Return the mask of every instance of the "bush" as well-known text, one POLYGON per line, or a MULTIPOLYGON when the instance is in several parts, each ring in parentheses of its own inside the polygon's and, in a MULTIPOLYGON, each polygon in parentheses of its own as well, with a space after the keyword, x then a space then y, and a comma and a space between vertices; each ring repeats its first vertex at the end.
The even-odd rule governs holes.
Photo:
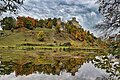
POLYGON ((39 33, 37 35, 38 40, 40 41, 44 41, 45 35, 46 34, 42 31, 39 31, 39 33))

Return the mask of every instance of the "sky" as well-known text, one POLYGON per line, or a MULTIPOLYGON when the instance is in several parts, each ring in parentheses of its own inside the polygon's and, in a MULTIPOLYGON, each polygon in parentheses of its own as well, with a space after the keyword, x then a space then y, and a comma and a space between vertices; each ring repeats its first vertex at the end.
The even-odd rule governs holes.
POLYGON ((30 16, 34 18, 40 19, 41 18, 50 18, 48 17, 52 18, 56 17, 59 18, 59 17, 63 19, 61 20, 69 20, 73 17, 76 17, 80 24, 81 25, 82 25, 84 29, 89 30, 94 33, 93 29, 92 28, 94 25, 101 21, 101 16, 98 11, 98 4, 96 4, 94 3, 98 0, 25 0, 24 5, 23 5, 25 9, 21 8, 18 12, 18 14, 16 15, 12 14, 4 13, 4 16, 18 16, 18 15, 23 16, 30 16))

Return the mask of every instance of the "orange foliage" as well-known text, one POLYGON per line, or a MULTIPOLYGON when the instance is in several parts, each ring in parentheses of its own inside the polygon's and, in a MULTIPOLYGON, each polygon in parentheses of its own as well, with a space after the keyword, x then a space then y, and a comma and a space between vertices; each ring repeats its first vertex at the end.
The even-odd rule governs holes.
POLYGON ((37 20, 28 16, 29 17, 24 17, 18 16, 17 19, 16 23, 16 27, 26 27, 26 23, 27 21, 31 22, 31 25, 29 26, 33 27, 37 26, 36 25, 37 20))

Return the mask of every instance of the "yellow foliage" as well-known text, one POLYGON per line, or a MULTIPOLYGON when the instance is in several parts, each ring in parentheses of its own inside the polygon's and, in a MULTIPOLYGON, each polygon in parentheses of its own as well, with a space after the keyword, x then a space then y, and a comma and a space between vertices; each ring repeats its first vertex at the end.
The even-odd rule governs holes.
POLYGON ((75 44, 75 42, 73 41, 71 41, 71 45, 74 46, 75 44))
POLYGON ((45 36, 45 35, 43 31, 39 31, 39 34, 38 32, 37 37, 39 41, 43 41, 45 36))

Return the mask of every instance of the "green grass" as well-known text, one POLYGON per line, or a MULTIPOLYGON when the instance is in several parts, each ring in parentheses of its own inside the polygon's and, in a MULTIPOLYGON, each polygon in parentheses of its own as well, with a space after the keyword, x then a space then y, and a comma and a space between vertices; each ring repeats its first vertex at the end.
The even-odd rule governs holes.
POLYGON ((34 30, 19 31, 15 30, 13 33, 9 30, 1 31, 0 32, 2 32, 5 34, 2 36, 0 36, 0 48, 5 48, 3 49, 14 47, 12 48, 19 49, 30 48, 32 47, 34 49, 40 49, 44 48, 42 49, 47 48, 47 49, 50 48, 52 49, 57 48, 68 48, 70 47, 68 46, 58 46, 61 44, 65 44, 63 43, 70 42, 72 45, 73 46, 69 48, 73 49, 93 49, 91 48, 97 49, 101 49, 97 46, 91 46, 93 47, 87 46, 83 47, 82 44, 82 42, 76 40, 72 40, 69 36, 69 34, 63 32, 61 33, 56 33, 54 29, 41 28, 37 28, 34 30), (44 31, 45 35, 45 37, 44 41, 40 41, 37 39, 37 35, 39 31, 44 31), (22 44, 28 44, 26 43, 33 44, 39 44, 44 46, 19 46, 22 44), (51 45, 53 46, 48 46, 51 45))
MULTIPOLYGON (((29 50, 31 51, 23 50, 18 50, 14 49, 16 50, 8 49, 4 50, 6 49, 0 49, 0 61, 11 61, 19 64, 23 64, 27 63, 32 62, 39 65, 40 64, 50 64, 54 63, 54 59, 60 59, 62 60, 63 59, 74 58, 83 58, 87 59, 95 56, 98 55, 98 53, 93 53, 95 54, 91 53, 82 51, 70 51, 66 52, 68 51, 63 51, 58 49, 50 50, 42 50, 44 49, 38 50, 29 50), (61 56, 63 58, 61 59, 61 56)), ((99 56, 101 54, 103 53, 99 53, 99 56)))
MULTIPOLYGON (((14 31, 14 33, 13 33, 9 30, 2 31, 4 32, 4 36, 0 36, 0 46, 16 46, 16 44, 17 44, 32 43, 30 44, 34 43, 32 44, 46 44, 46 45, 54 42, 55 40, 53 36, 54 36, 54 32, 56 32, 52 29, 40 28, 38 28, 34 30, 23 31, 25 32, 20 32, 14 31), (45 37, 45 41, 41 42, 42 41, 38 41, 36 36, 39 31, 44 31, 46 36, 45 37), (32 34, 32 32, 34 33, 36 34, 32 34)), ((57 42, 59 42, 58 40, 57 42)))

